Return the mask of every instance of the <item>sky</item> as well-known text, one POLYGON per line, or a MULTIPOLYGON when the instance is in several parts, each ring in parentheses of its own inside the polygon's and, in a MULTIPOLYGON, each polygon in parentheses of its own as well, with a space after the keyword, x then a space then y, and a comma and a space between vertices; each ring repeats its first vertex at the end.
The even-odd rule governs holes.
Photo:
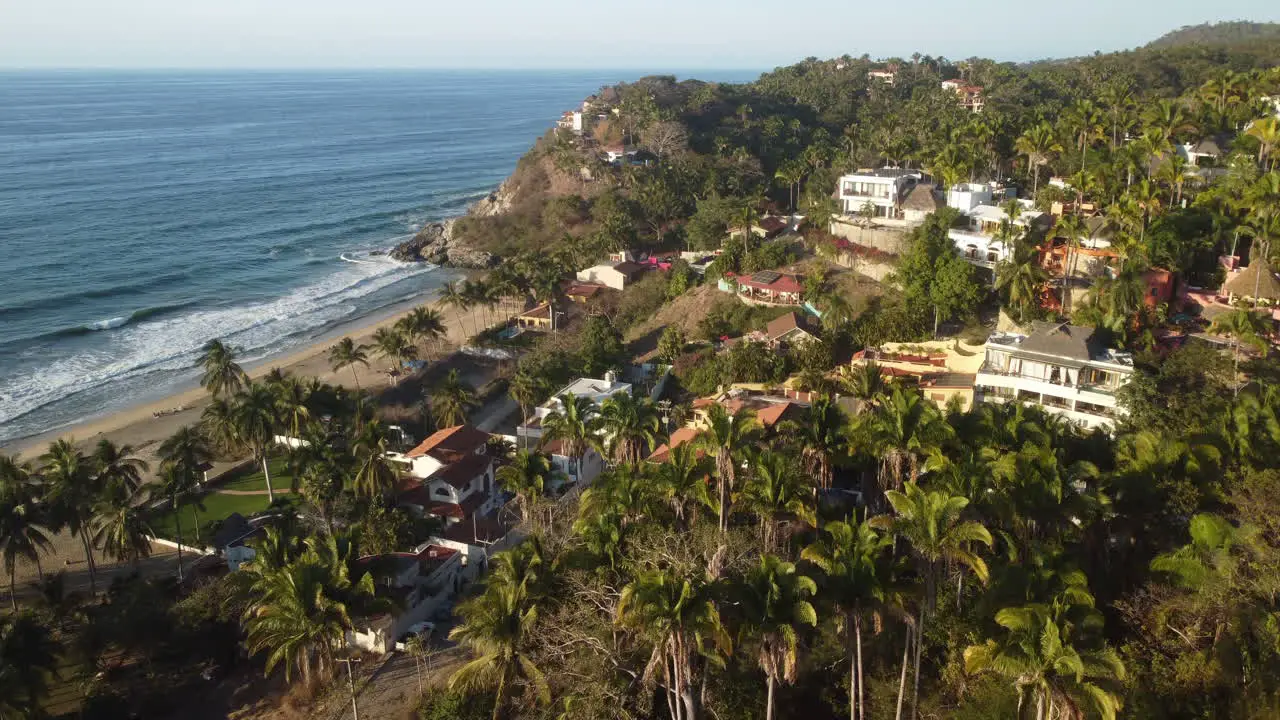
POLYGON ((913 0, 906 2, 855 0, 806 0, 801 3, 754 0, 181 0, 0 0, 0 68, 265 68, 382 68, 641 69, 707 68, 766 69, 812 56, 827 58, 845 54, 908 57, 914 52, 957 59, 978 56, 1017 61, 1105 52, 1138 46, 1182 25, 1224 20, 1280 21, 1280 4, 1274 0, 1085 0, 1067 2, 988 0, 913 0))

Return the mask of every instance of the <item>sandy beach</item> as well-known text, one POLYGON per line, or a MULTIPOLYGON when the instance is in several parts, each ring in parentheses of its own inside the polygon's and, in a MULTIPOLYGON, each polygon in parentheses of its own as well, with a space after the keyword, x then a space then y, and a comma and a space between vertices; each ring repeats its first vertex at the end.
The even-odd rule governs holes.
MULTIPOLYGON (((199 387, 155 401, 143 404, 100 418, 16 441, 0 449, 7 454, 18 454, 25 459, 35 460, 57 438, 68 438, 87 447, 105 437, 118 444, 131 444, 138 456, 155 465, 154 448, 179 427, 198 422, 209 399, 206 391, 199 387)), ((266 360, 245 370, 252 378, 261 377, 276 367, 298 376, 319 378, 328 383, 350 387, 355 385, 350 367, 335 374, 328 363, 328 350, 340 337, 351 337, 356 343, 370 343, 376 329, 392 325, 412 308, 408 308, 394 314, 323 340, 290 354, 266 360)), ((460 314, 451 308, 441 306, 440 301, 430 300, 424 304, 438 309, 448 332, 448 342, 456 346, 465 340, 462 324, 470 330, 484 323, 479 309, 460 314)), ((387 386, 390 362, 371 352, 369 367, 356 366, 360 386, 367 391, 387 386)))

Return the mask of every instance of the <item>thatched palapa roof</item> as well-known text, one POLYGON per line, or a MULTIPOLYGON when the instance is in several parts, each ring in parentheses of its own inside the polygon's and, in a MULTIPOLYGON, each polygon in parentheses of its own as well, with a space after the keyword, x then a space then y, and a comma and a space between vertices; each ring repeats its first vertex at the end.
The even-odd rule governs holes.
POLYGON ((1222 290, 1230 296, 1239 296, 1270 300, 1280 300, 1280 283, 1264 258, 1259 257, 1251 262, 1248 266, 1227 281, 1222 290))

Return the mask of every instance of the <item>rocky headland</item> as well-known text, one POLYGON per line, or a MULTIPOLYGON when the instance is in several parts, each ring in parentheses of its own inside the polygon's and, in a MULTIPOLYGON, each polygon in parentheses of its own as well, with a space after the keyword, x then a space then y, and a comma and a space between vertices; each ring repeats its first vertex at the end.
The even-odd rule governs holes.
MULTIPOLYGON (((412 238, 398 245, 389 252, 390 257, 403 262, 427 262, 441 266, 470 269, 487 269, 497 265, 501 258, 491 253, 472 247, 455 237, 454 229, 458 218, 453 218, 442 222, 430 223, 424 227, 412 238)), ((489 217, 503 214, 511 208, 512 198, 504 184, 494 192, 474 203, 468 210, 468 216, 489 217)))

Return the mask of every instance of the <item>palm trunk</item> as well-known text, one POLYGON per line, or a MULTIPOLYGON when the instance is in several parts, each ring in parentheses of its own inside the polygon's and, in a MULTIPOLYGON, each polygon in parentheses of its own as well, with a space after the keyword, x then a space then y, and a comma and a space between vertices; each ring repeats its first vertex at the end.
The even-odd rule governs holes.
POLYGON ((269 472, 268 461, 266 453, 264 452, 261 461, 267 488, 267 492, 269 500, 269 504, 274 503, 274 494, 271 484, 271 480, 269 472))
POLYGON ((766 720, 773 720, 775 703, 774 699, 776 682, 772 674, 769 674, 767 678, 767 709, 766 720))
POLYGON ((904 645, 904 649, 896 709, 895 716, 895 720, 902 720, 903 700, 904 701, 907 672, 909 660, 909 653, 911 645, 912 631, 909 625, 906 628, 906 639, 904 645))
POLYGON ((18 610, 16 599, 16 585, 15 576, 16 562, 9 562, 10 592, 11 607, 14 614, 16 614, 18 610))
POLYGON ((88 566, 90 581, 91 594, 96 594, 96 567, 92 550, 92 546, 87 535, 87 523, 82 523, 80 535, 86 554, 86 561, 88 566))
POLYGON ((176 494, 171 497, 171 504, 174 512, 176 533, 177 537, 177 577, 180 584, 183 582, 182 559, 182 549, 183 539, 182 535, 179 509, 177 503, 176 494))
POLYGON ((865 697, 863 681, 861 622, 861 614, 856 614, 854 618, 855 652, 850 673, 856 672, 856 675, 851 675, 851 695, 850 699, 851 705, 850 715, 852 720, 859 718, 865 719, 865 697), (852 686, 856 678, 857 701, 855 714, 854 697, 852 686))
POLYGON ((358 374, 354 364, 352 364, 351 367, 353 375, 353 379, 356 385, 357 393, 361 391, 360 385, 358 379, 358 374))
POLYGON ((918 702, 920 678, 920 668, 923 639, 925 627, 925 611, 922 607, 919 616, 919 621, 915 646, 914 669, 913 692, 911 707, 911 720, 916 720, 918 712, 918 702))
POLYGON ((493 708, 492 720, 500 720, 502 713, 503 702, 507 677, 507 670, 504 668, 500 674, 499 681, 495 697, 494 710, 493 708))

